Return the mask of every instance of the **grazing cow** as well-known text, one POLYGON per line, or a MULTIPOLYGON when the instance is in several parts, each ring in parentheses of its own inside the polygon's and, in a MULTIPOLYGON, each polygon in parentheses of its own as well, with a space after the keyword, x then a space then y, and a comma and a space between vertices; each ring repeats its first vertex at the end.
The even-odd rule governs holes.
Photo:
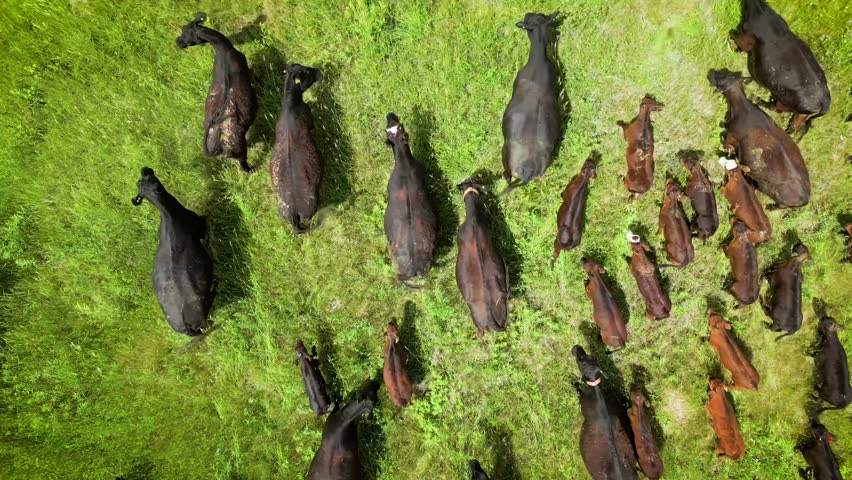
POLYGON ((753 186, 746 180, 736 162, 728 159, 720 158, 720 162, 727 170, 727 180, 723 190, 723 194, 729 203, 735 217, 744 223, 749 231, 748 236, 753 243, 758 244, 768 241, 771 237, 772 229, 769 219, 758 200, 753 186))
POLYGON ((141 170, 141 179, 137 182, 138 194, 131 202, 138 207, 146 198, 160 210, 159 244, 152 274, 154 290, 168 322, 175 331, 190 336, 200 335, 209 326, 208 315, 214 299, 214 280, 212 260, 203 243, 207 232, 207 223, 205 218, 182 206, 179 201, 166 190, 151 168, 145 167, 141 170))
POLYGON ((312 460, 306 480, 359 480, 361 476, 361 467, 358 449, 358 439, 357 422, 363 413, 371 413, 376 403, 376 395, 375 386, 371 386, 358 393, 355 399, 343 408, 331 414, 327 417, 320 446, 312 460))
POLYGON ((825 408, 824 410, 846 408, 852 401, 852 385, 850 385, 850 371, 847 356, 844 348, 838 337, 837 331, 838 325, 834 319, 826 316, 821 319, 818 329, 820 338, 816 353, 814 356, 817 374, 817 389, 822 400, 834 406, 834 408, 825 408))
POLYGON ((679 267, 686 267, 694 258, 694 249, 691 241, 692 235, 686 216, 680 203, 680 199, 682 195, 679 185, 669 178, 666 183, 666 187, 663 201, 659 216, 658 228, 663 234, 667 259, 673 265, 679 267))
POLYGON ((808 204, 810 192, 810 183, 808 171, 798 147, 788 134, 778 127, 766 113, 748 100, 743 88, 743 77, 738 73, 731 72, 726 71, 711 71, 708 75, 711 84, 716 87, 716 92, 722 92, 728 103, 725 125, 726 130, 722 137, 723 144, 729 152, 736 152, 740 163, 746 167, 745 173, 756 185, 757 189, 773 199, 777 208, 799 207, 808 204))
POLYGON ((582 265, 589 278, 585 288, 586 294, 593 304, 593 318, 600 330, 603 343, 619 350, 624 347, 628 337, 626 326, 622 315, 601 275, 605 270, 592 260, 582 259, 582 265))
POLYGON ((800 472, 804 478, 810 478, 816 480, 843 480, 840 471, 838 463, 832 451, 830 443, 835 441, 835 436, 831 433, 821 424, 815 421, 812 421, 807 439, 795 448, 800 451, 808 464, 809 469, 800 469, 800 472))
POLYGON ((724 455, 736 461, 743 456, 745 448, 734 409, 727 395, 724 381, 710 376, 709 381, 710 388, 709 399, 707 406, 711 418, 712 426, 718 439, 718 444, 714 452, 719 456, 724 455))
POLYGON ((680 151, 679 156, 680 160, 685 169, 690 173, 685 190, 694 211, 694 216, 690 222, 690 226, 694 235, 704 242, 716 232, 719 226, 719 218, 713 186, 708 179, 700 163, 697 153, 690 151, 680 151))
POLYGON ((663 106, 655 101, 653 97, 647 96, 641 101, 638 115, 629 123, 621 122, 617 123, 623 128, 623 136, 628 143, 626 152, 627 172, 625 179, 625 186, 631 193, 631 199, 637 199, 643 194, 652 188, 654 180, 654 143, 653 128, 650 115, 652 111, 661 111, 663 106))
POLYGON ((309 354, 302 341, 297 339, 295 351, 297 356, 297 364, 300 365, 301 373, 305 389, 307 395, 312 409, 317 416, 321 416, 326 413, 331 402, 327 393, 326 384, 319 367, 320 363, 317 357, 316 347, 313 347, 311 355, 309 354))
POLYGON ((791 257, 781 264, 774 267, 766 273, 769 284, 768 298, 765 299, 763 307, 765 312, 773 321, 771 326, 772 330, 787 332, 775 339, 778 340, 794 333, 801 329, 802 319, 802 283, 803 279, 802 268, 803 262, 810 257, 809 250, 802 243, 797 243, 793 248, 791 257))
POLYGON ((724 248, 724 252, 731 264, 733 283, 729 290, 741 307, 751 305, 758 299, 760 290, 760 278, 756 248, 749 235, 750 231, 742 221, 735 220, 732 227, 733 238, 724 248))
POLYGON ((276 136, 270 164, 273 187, 278 199, 278 211, 280 216, 291 224, 296 233, 304 233, 308 231, 302 223, 309 221, 317 211, 319 200, 319 192, 322 174, 322 163, 311 133, 314 126, 314 120, 310 108, 303 100, 303 93, 320 78, 320 72, 316 69, 292 63, 287 69, 282 109, 276 128, 276 136))
POLYGON ((483 469, 477 460, 470 460, 469 465, 470 480, 490 480, 487 474, 483 469))
POLYGON ((425 184, 426 174, 421 165, 414 159, 409 146, 408 135, 396 114, 390 112, 387 116, 387 144, 393 151, 395 162, 394 169, 387 186, 388 201, 384 218, 384 230, 387 238, 399 281, 405 282, 413 278, 424 276, 431 268, 436 235, 436 215, 428 197, 425 184))
POLYGON ((790 130, 803 129, 803 133, 808 129, 812 120, 827 113, 831 100, 824 71, 818 63, 808 45, 792 32, 783 18, 779 15, 763 0, 743 0, 741 21, 736 31, 730 32, 739 50, 747 52, 749 72, 758 83, 768 89, 772 95, 771 102, 779 112, 793 111, 794 115, 791 121, 790 130))
POLYGON ((636 479, 635 465, 636 460, 625 420, 618 406, 606 400, 601 384, 603 373, 595 360, 585 352, 583 348, 578 345, 571 348, 581 374, 582 382, 579 386, 581 410, 584 418, 580 439, 581 454, 585 465, 591 477, 595 480, 615 480, 636 479))
POLYGON ((554 13, 550 16, 534 13, 527 13, 523 21, 515 25, 527 31, 530 42, 529 61, 519 72, 514 82, 512 97, 503 115, 502 128, 504 139, 502 154, 504 177, 510 184, 507 191, 517 185, 511 178, 516 178, 521 186, 543 175, 552 162, 561 128, 560 107, 558 97, 557 74, 555 66, 548 56, 547 48, 550 43, 550 29, 559 13, 554 13))
POLYGON ((760 378, 758 373, 729 331, 732 325, 716 312, 708 311, 708 321, 710 333, 709 342, 712 348, 717 352, 724 367, 731 372, 735 388, 740 389, 757 389, 760 378))
POLYGON ((480 336, 487 331, 505 331, 508 320, 509 279, 507 264, 494 248, 480 211, 480 197, 484 189, 477 180, 470 178, 457 186, 461 191, 467 217, 458 230, 458 253, 456 267, 456 278, 458 287, 470 310, 474 322, 480 336))
POLYGON ((657 277, 658 272, 656 266, 646 254, 652 249, 637 235, 628 232, 627 238, 633 252, 633 255, 629 262, 630 270, 635 279, 646 306, 646 319, 664 319, 669 317, 671 308, 671 302, 668 296, 661 287, 657 277))
POLYGON ((398 407, 405 407, 410 403, 413 392, 413 386, 405 367, 405 355, 401 348, 398 348, 399 336, 398 327, 396 321, 391 321, 386 328, 386 338, 384 348, 384 357, 383 378, 390 398, 393 404, 398 407))
POLYGON ((580 172, 566 187, 561 196, 563 200, 557 214, 557 237, 555 241, 553 258, 551 262, 551 266, 556 262, 561 252, 571 250, 579 245, 583 233, 585 210, 589 181, 596 176, 595 169, 595 162, 590 158, 584 164, 580 172))
POLYGON ((632 404, 628 412, 639 466, 642 472, 651 480, 655 480, 663 476, 664 468, 658 447, 649 423, 648 413, 646 407, 650 406, 644 395, 636 389, 631 389, 630 394, 632 404))
POLYGON ((208 156, 230 158, 238 160, 242 169, 247 172, 253 171, 247 162, 247 149, 246 133, 255 120, 257 109, 257 99, 252 83, 252 75, 245 56, 235 48, 228 38, 221 33, 202 25, 208 19, 204 12, 197 14, 194 20, 182 27, 182 34, 176 41, 178 47, 182 49, 192 46, 208 43, 212 45, 215 52, 212 83, 209 90, 205 108, 203 152, 208 156))

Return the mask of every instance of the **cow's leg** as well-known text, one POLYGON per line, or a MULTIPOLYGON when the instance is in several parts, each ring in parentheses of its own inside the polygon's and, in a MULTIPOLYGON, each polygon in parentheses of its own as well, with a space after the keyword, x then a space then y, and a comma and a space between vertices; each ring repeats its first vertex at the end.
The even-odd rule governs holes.
POLYGON ((809 115, 802 113, 794 113, 791 118, 790 123, 786 131, 791 134, 795 132, 799 132, 803 135, 807 128, 807 123, 809 115))
POLYGON ((732 155, 736 151, 737 141, 736 137, 733 133, 725 131, 721 135, 723 147, 725 151, 728 155, 732 155))

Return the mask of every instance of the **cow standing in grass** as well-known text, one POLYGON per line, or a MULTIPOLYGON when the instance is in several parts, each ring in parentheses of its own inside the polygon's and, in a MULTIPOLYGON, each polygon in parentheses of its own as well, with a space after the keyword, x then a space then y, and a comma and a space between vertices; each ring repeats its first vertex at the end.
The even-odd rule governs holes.
POLYGON ((257 109, 257 99, 252 83, 252 75, 245 56, 235 48, 228 38, 221 33, 202 25, 207 19, 206 13, 198 13, 194 20, 183 27, 181 36, 177 38, 176 43, 182 49, 192 46, 208 43, 212 45, 215 52, 212 83, 209 90, 205 108, 203 149, 206 156, 232 158, 238 160, 242 169, 247 172, 253 171, 247 162, 247 149, 246 133, 255 120, 257 109))
POLYGON ((371 413, 376 403, 376 392, 373 385, 357 393, 357 397, 344 407, 328 416, 323 430, 321 443, 311 463, 306 480, 361 480, 361 465, 358 444, 358 420, 364 413, 371 413))
POLYGON ((651 112, 661 111, 663 106, 655 101, 653 97, 647 96, 641 101, 638 114, 630 123, 622 122, 617 123, 623 130, 623 136, 628 143, 626 153, 627 171, 624 182, 626 187, 631 194, 631 199, 637 199, 652 188, 654 181, 654 132, 651 120, 651 112))

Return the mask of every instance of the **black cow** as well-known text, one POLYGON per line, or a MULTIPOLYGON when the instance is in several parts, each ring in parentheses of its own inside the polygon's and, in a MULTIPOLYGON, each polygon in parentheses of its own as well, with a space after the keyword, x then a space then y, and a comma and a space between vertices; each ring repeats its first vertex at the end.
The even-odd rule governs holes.
POLYGON ((716 232, 719 226, 719 216, 713 187, 702 167, 697 152, 691 151, 680 151, 678 155, 683 167, 689 171, 689 176, 685 190, 695 214, 690 222, 691 230, 703 243, 716 232))
POLYGON ((359 456, 357 423, 360 416, 372 411, 377 401, 376 395, 378 384, 367 387, 357 394, 356 398, 343 408, 329 415, 323 430, 321 444, 312 461, 306 480, 359 480, 361 476, 361 465, 359 456))
POLYGON ((748 67, 751 74, 757 81, 771 92, 773 105, 780 112, 790 111, 794 113, 790 126, 791 130, 803 129, 804 134, 812 120, 823 115, 828 111, 831 99, 824 71, 818 63, 808 45, 792 32, 783 18, 779 15, 763 0, 742 0, 742 16, 738 29, 731 32, 732 37, 740 50, 748 53, 748 67))
POLYGON ((287 69, 282 109, 276 128, 276 136, 270 164, 273 187, 278 199, 278 211, 280 216, 291 224, 296 233, 305 233, 309 230, 302 224, 311 219, 317 211, 319 203, 319 192, 322 174, 322 163, 312 136, 314 121, 310 108, 303 100, 303 93, 320 78, 320 72, 316 69, 292 63, 287 69))
POLYGON ((295 349, 297 357, 296 363, 300 366, 300 369, 306 394, 312 409, 317 416, 321 416, 326 413, 331 403, 326 388, 326 383, 319 368, 320 366, 315 347, 314 346, 310 355, 301 340, 297 340, 295 349))
POLYGON ((764 312, 773 320, 771 327, 773 331, 782 331, 787 332, 776 339, 777 340, 794 333, 801 329, 802 319, 802 284, 803 280, 802 267, 803 262, 810 257, 809 250, 802 243, 797 243, 793 248, 791 257, 779 265, 774 266, 767 274, 769 285, 768 297, 763 303, 764 312))
POLYGON ((470 480, 490 480, 486 472, 482 468, 477 460, 471 460, 468 466, 469 468, 470 480))
POLYGON ((850 385, 850 372, 846 352, 838 337, 837 331, 838 325, 833 318, 826 316, 820 320, 818 330, 820 338, 816 353, 814 356, 816 368, 817 389, 822 400, 834 406, 833 408, 826 408, 822 410, 846 408, 852 401, 852 385, 850 385))
POLYGON ((241 169, 247 172, 253 171, 247 162, 247 150, 246 133, 255 120, 257 109, 257 98, 251 81, 252 75, 245 56, 235 48, 228 38, 221 33, 202 25, 208 19, 204 12, 197 14, 194 20, 182 27, 182 35, 176 39, 177 46, 182 49, 192 46, 210 43, 213 47, 215 52, 212 84, 209 90, 205 108, 203 149, 206 156, 238 159, 241 169))
POLYGON ((131 202, 138 207, 146 198, 160 210, 159 245, 155 259, 152 278, 156 295, 168 322, 176 332, 191 336, 198 336, 209 326, 208 315, 214 299, 213 285, 214 281, 212 260, 203 243, 207 230, 206 219, 185 208, 164 187, 151 168, 146 167, 141 170, 141 178, 138 182, 138 194, 131 202))
POLYGON ((429 199, 425 184, 426 172, 413 156, 409 146, 408 135, 396 114, 390 112, 387 116, 387 144, 393 151, 395 162, 394 169, 387 186, 388 201, 384 218, 384 230, 387 238, 399 281, 405 282, 413 278, 424 276, 431 268, 436 235, 437 222, 435 213, 429 199))
POLYGON ((830 447, 830 443, 835 441, 835 436, 829 432, 822 424, 814 421, 811 425, 808 437, 805 441, 796 447, 796 450, 800 451, 808 464, 809 469, 800 469, 800 472, 804 478, 809 478, 815 480, 843 480, 841 476, 838 463, 830 447))
POLYGON ((504 178, 511 184, 507 191, 515 186, 526 184, 532 180, 541 177, 552 162, 561 128, 561 121, 556 68, 548 56, 547 48, 550 42, 550 29, 559 13, 548 16, 536 13, 527 13, 523 22, 517 22, 517 26, 526 30, 531 43, 528 62, 519 72, 514 82, 512 97, 504 113, 502 125, 504 140, 502 155, 504 178), (512 182, 512 178, 518 179, 519 183, 512 182))
POLYGON ((579 386, 581 410, 584 418, 580 439, 581 454, 585 465, 593 480, 620 480, 637 478, 635 469, 636 461, 633 446, 627 432, 630 428, 623 415, 613 403, 608 402, 601 387, 603 373, 595 360, 587 354, 581 346, 573 346, 572 351, 581 374, 582 382, 579 386))

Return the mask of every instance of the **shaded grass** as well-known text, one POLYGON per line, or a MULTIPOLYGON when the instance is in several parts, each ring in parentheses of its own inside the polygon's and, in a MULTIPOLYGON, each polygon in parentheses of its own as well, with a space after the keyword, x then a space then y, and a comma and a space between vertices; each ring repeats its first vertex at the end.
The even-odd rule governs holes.
MULTIPOLYGON (((25 0, 1 12, 0 37, 8 47, 0 59, 4 88, 0 93, 0 237, 0 476, 7 478, 300 478, 320 441, 322 423, 309 410, 291 349, 297 337, 316 345, 335 393, 344 399, 380 371, 383 325, 396 316, 415 342, 407 350, 427 391, 401 412, 384 400, 363 432, 368 479, 462 478, 469 457, 507 478, 584 478, 577 442, 582 421, 571 381, 577 375, 569 350, 576 343, 595 349, 580 257, 590 256, 608 269, 608 283, 623 290, 631 337, 627 349, 607 359, 619 390, 641 376, 665 440, 662 457, 671 478, 792 478, 803 461, 792 449, 807 423, 805 407, 812 393, 812 362, 805 354, 815 335, 816 316, 806 308, 803 331, 777 344, 758 305, 733 310, 734 301, 722 288, 729 266, 718 245, 731 216, 717 190, 723 227, 706 245, 696 244, 696 261, 686 269, 664 269, 673 302, 672 319, 650 322, 627 266, 624 232, 635 227, 659 253, 663 245, 655 230, 666 171, 685 181, 675 153, 685 148, 716 152, 725 105, 704 79, 710 67, 745 71, 745 57, 729 48, 726 33, 738 23, 737 1, 584 1, 530 5, 483 2, 196 2, 176 4, 162 0, 127 8, 99 1, 62 3, 25 0), (556 51, 571 112, 557 158, 544 178, 488 205, 498 246, 509 256, 513 276, 512 323, 508 333, 478 339, 454 280, 454 230, 464 210, 454 185, 476 172, 489 175, 500 190, 500 119, 516 72, 527 59, 527 36, 513 25, 530 8, 564 13, 556 51), (154 208, 129 205, 142 165, 149 165, 187 207, 208 216, 220 290, 212 320, 222 327, 191 348, 165 324, 150 285, 158 216, 154 208), (296 238, 277 216, 267 170, 286 62, 318 66, 326 76, 306 95, 318 120, 317 139, 327 164, 323 203, 337 205, 318 231, 296 238), (212 66, 211 48, 175 49, 179 27, 200 10, 208 12, 211 26, 238 37, 255 73, 261 111, 250 135, 249 162, 260 170, 247 178, 231 162, 200 156, 203 108, 212 66), (382 136, 388 111, 398 113, 410 132, 415 156, 426 166, 441 225, 437 262, 423 290, 411 291, 395 283, 382 230, 386 182, 393 167, 382 136), (723 308, 762 376, 760 392, 733 392, 748 449, 739 463, 716 459, 704 405, 708 376, 719 363, 705 341, 707 300, 723 308), (615 121, 633 117, 644 93, 655 94, 667 107, 655 116, 657 187, 635 203, 624 202, 624 142, 615 121), (549 269, 560 192, 593 149, 602 152, 597 178, 591 182, 583 243, 549 269), (405 316, 405 301, 413 302, 413 321, 405 316)), ((837 219, 852 212, 848 122, 852 56, 848 5, 836 0, 813 5, 795 1, 775 5, 823 63, 834 95, 832 109, 800 143, 815 183, 810 206, 793 212, 769 212, 777 236, 758 250, 762 268, 787 254, 792 231, 810 248, 815 263, 805 266, 805 304, 818 295, 841 323, 850 321, 850 267, 837 219)), ((822 421, 840 438, 833 448, 851 477, 852 431, 847 412, 827 412, 822 421)), ((710 180, 719 185, 724 173, 709 153, 703 156, 710 180)), ((751 84, 749 94, 765 96, 763 89, 751 84)), ((840 338, 852 352, 848 329, 840 338)))

